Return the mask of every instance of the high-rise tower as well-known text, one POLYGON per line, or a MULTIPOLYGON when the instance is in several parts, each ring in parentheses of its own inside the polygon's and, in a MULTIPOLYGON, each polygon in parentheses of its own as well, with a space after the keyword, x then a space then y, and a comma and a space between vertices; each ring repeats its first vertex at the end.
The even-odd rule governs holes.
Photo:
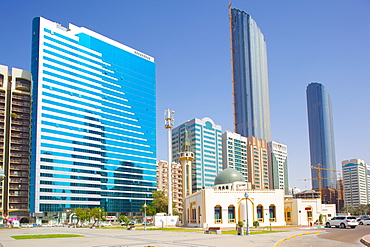
POLYGON ((29 144, 30 134, 31 83, 31 73, 28 71, 12 68, 10 74, 7 66, 0 65, 0 168, 3 168, 5 176, 2 184, 0 181, 0 207, 1 217, 9 221, 19 218, 21 223, 28 223, 29 209, 29 160, 30 148, 29 144))
POLYGON ((329 94, 323 85, 315 82, 308 85, 306 90, 307 98, 308 123, 309 131, 310 152, 311 166, 318 167, 324 169, 311 169, 312 183, 313 189, 322 189, 328 187, 336 189, 337 187, 337 176, 335 172, 336 166, 333 123, 332 114, 332 106, 329 94), (319 188, 318 173, 319 172, 322 179, 321 184, 322 188, 319 188))
POLYGON ((154 58, 111 39, 85 28, 69 24, 68 28, 38 16, 33 20, 32 41, 32 62, 33 92, 31 150, 30 212, 60 212, 68 208, 84 208, 103 207, 106 212, 139 212, 145 201, 151 200, 151 192, 156 190, 156 87, 154 58))
POLYGON ((173 161, 177 163, 181 163, 181 160, 187 152, 183 152, 183 148, 185 143, 189 142, 185 150, 188 150, 194 154, 194 159, 191 163, 192 191, 193 193, 205 187, 213 187, 215 178, 220 171, 222 171, 222 127, 214 123, 212 119, 206 117, 202 119, 195 118, 184 123, 178 126, 172 130, 172 147, 173 161), (185 141, 187 133, 189 133, 189 140, 185 141))
POLYGON ((233 8, 229 4, 230 16, 230 26, 231 46, 232 68, 233 102, 234 108, 234 131, 246 137, 253 136, 267 141, 271 141, 270 121, 270 112, 269 97, 267 59, 266 44, 263 34, 257 25, 250 15, 243 11, 233 8))

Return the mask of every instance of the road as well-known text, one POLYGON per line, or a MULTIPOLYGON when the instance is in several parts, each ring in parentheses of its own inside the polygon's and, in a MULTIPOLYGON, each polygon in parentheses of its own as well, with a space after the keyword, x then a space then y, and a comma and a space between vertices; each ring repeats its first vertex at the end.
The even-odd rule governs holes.
POLYGON ((298 237, 287 241, 280 246, 285 247, 290 247, 294 246, 307 247, 311 246, 318 247, 328 247, 332 246, 339 247, 344 247, 365 246, 359 241, 363 236, 370 234, 370 226, 359 226, 354 229, 346 228, 348 229, 334 228, 326 228, 326 233, 315 235, 311 235, 298 237))

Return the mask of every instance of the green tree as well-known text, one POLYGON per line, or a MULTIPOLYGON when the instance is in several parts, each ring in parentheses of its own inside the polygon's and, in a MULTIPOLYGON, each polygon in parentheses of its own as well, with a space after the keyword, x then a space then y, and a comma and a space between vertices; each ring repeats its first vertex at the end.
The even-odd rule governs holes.
POLYGON ((156 213, 167 212, 168 206, 168 199, 165 195, 165 192, 163 191, 154 191, 152 197, 154 198, 152 202, 152 204, 156 211, 156 213))
POLYGON ((122 221, 125 222, 126 228, 130 227, 129 226, 129 222, 130 224, 131 219, 124 215, 120 215, 118 219, 121 223, 122 221))
POLYGON ((73 212, 74 213, 75 213, 78 218, 78 223, 82 223, 81 224, 85 222, 90 219, 91 215, 90 217, 90 209, 88 208, 83 208, 85 209, 79 208, 75 208, 73 212))
POLYGON ((93 226, 95 226, 95 225, 98 221, 102 221, 107 214, 104 210, 104 208, 96 207, 97 208, 92 208, 90 211, 90 213, 91 219, 95 219, 94 220, 93 226))
MULTIPOLYGON (((157 213, 155 208, 150 204, 147 204, 146 210, 146 214, 148 216, 152 216, 156 214, 157 213)), ((140 210, 142 212, 144 212, 145 211, 144 208, 144 204, 140 210)))

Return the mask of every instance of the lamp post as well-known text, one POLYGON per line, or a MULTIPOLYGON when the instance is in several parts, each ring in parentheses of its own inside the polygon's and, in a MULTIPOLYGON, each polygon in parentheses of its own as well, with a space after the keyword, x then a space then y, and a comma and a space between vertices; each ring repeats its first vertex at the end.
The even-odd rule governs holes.
POLYGON ((172 216, 172 210, 173 212, 172 205, 172 139, 171 130, 174 126, 174 114, 175 112, 169 109, 167 109, 164 114, 165 125, 164 123, 164 125, 168 132, 168 174, 167 172, 168 178, 168 216, 172 216))
POLYGON ((144 206, 144 231, 146 231, 146 223, 147 225, 146 216, 146 211, 147 205, 145 201, 144 206))
POLYGON ((99 208, 99 220, 98 218, 99 229, 101 229, 100 218, 101 220, 101 208, 99 208))
POLYGON ((247 227, 246 231, 246 235, 249 236, 250 234, 249 224, 248 211, 248 201, 249 195, 246 191, 245 195, 246 201, 246 227, 247 227))

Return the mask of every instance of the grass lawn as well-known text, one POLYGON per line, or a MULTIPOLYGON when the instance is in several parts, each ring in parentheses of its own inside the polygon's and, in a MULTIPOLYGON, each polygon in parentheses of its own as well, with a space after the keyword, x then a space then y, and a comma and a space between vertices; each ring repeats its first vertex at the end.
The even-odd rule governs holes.
POLYGON ((17 239, 34 239, 51 238, 59 238, 76 237, 84 237, 83 235, 69 234, 49 234, 45 235, 25 235, 11 236, 12 238, 17 239))

